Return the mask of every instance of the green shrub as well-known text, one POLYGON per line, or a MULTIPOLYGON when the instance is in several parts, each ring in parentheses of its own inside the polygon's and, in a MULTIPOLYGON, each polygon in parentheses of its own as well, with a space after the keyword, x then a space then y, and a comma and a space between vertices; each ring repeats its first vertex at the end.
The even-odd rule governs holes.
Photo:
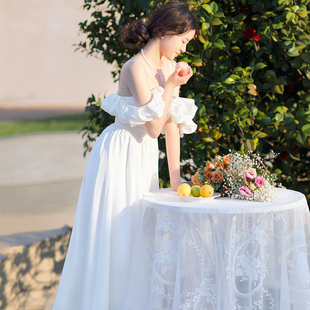
MULTIPOLYGON (((310 0, 301 0, 297 6, 295 1, 287 0, 260 1, 252 0, 242 1, 238 0, 230 1, 220 0, 216 2, 204 1, 187 1, 196 15, 199 26, 199 36, 188 45, 187 52, 180 56, 178 61, 186 61, 193 67, 195 75, 181 90, 181 95, 194 98, 198 107, 195 120, 198 125, 197 132, 182 139, 181 154, 182 159, 192 158, 196 166, 200 166, 204 161, 218 153, 226 153, 231 149, 251 150, 266 154, 272 149, 280 155, 272 164, 272 170, 288 188, 296 189, 306 194, 310 198, 310 43, 309 5, 310 0)), ((118 68, 135 53, 122 46, 119 27, 133 19, 144 17, 147 11, 143 3, 126 1, 108 2, 108 8, 104 13, 97 10, 105 1, 100 2, 85 0, 85 8, 92 11, 91 19, 80 24, 81 31, 88 35, 87 42, 81 42, 78 47, 111 63, 116 62, 118 68)), ((104 116, 104 112, 97 113, 99 108, 91 111, 90 122, 83 128, 92 138, 111 122, 111 118, 104 116), (100 127, 93 127, 94 122, 100 127)), ((194 172, 188 161, 183 167, 183 177, 194 172)), ((169 180, 167 169, 162 167, 160 174, 164 184, 169 180)), ((164 151, 163 137, 159 137, 160 149, 164 151)), ((160 4, 157 2, 150 2, 150 8, 160 4)), ((165 158, 160 161, 160 166, 165 167, 165 158)), ((117 81, 118 69, 112 74, 117 81)), ((92 97, 92 102, 99 101, 92 97)), ((88 112, 92 105, 88 105, 88 112)))

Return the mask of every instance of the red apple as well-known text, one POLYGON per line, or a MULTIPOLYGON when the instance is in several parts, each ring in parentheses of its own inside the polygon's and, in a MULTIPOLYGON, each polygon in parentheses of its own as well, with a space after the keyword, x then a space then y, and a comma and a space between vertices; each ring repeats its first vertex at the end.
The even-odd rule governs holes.
POLYGON ((180 67, 181 69, 178 74, 181 77, 188 75, 190 73, 190 69, 189 65, 185 62, 180 62, 176 64, 176 69, 177 71, 180 67))

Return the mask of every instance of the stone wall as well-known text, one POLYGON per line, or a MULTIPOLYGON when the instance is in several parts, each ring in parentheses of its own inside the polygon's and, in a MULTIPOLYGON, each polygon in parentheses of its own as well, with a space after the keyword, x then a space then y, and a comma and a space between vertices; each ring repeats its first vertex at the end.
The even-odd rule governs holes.
POLYGON ((44 309, 45 304, 50 297, 54 292, 59 282, 64 262, 66 255, 71 234, 71 230, 66 233, 40 241, 35 242, 29 245, 11 246, 2 252, 8 258, 0 261, 0 310, 40 310, 44 309))

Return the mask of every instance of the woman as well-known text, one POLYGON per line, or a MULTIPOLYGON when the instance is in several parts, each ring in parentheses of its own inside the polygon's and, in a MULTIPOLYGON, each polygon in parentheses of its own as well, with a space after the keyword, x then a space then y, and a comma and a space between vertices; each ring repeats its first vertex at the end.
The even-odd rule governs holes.
POLYGON ((157 138, 164 129, 166 141, 170 179, 173 190, 177 190, 180 183, 180 138, 185 133, 192 133, 197 129, 192 119, 197 109, 192 100, 178 97, 178 87, 187 82, 192 75, 190 67, 184 77, 179 76, 180 71, 173 59, 180 53, 185 51, 187 43, 193 38, 196 32, 195 18, 186 6, 178 2, 169 2, 153 13, 146 26, 140 21, 129 25, 125 30, 124 43, 133 46, 144 46, 144 48, 124 65, 121 71, 118 93, 108 96, 102 103, 101 107, 110 114, 116 116, 115 123, 105 129, 95 143, 88 162, 81 188, 72 235, 55 303, 53 310, 114 310, 123 309, 132 254, 142 208, 141 199, 147 191, 158 189, 158 151, 157 138))

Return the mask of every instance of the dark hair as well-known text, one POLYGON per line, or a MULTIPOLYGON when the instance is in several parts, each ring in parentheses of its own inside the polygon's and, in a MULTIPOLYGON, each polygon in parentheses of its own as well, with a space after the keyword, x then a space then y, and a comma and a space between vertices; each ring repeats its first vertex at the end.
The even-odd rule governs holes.
POLYGON ((197 33, 197 24, 194 16, 187 6, 187 5, 177 1, 171 1, 155 10, 153 12, 146 25, 140 20, 130 23, 124 27, 122 31, 124 35, 123 43, 133 48, 139 48, 146 44, 149 38, 157 37, 158 38, 168 35, 178 35, 194 29, 197 33))

